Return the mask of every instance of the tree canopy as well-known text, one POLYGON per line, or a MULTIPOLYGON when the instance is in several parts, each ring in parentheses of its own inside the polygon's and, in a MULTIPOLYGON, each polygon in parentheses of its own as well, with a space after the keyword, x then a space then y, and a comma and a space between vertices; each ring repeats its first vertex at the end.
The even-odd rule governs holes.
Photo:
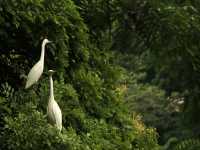
POLYGON ((90 150, 137 149, 151 150, 164 149, 196 149, 200 147, 199 137, 200 133, 198 112, 200 111, 199 100, 200 93, 199 78, 200 61, 199 57, 200 17, 200 2, 196 0, 176 0, 172 1, 150 0, 81 0, 1 0, 0 5, 0 73, 0 130, 0 149, 86 149, 90 150), (48 101, 49 87, 47 72, 50 68, 56 71, 53 77, 55 98, 61 108, 63 115, 63 130, 60 134, 56 129, 47 122, 46 109, 48 101), (46 46, 44 72, 38 83, 28 90, 24 89, 27 75, 32 66, 39 60, 41 49, 41 42, 45 37, 54 42, 46 46))
POLYGON ((1 83, 1 97, 0 102, 1 112, 1 148, 6 149, 122 149, 143 148, 147 149, 147 147, 158 148, 157 140, 157 136, 154 130, 150 130, 141 123, 143 133, 137 134, 140 130, 133 121, 138 122, 137 119, 133 119, 124 105, 119 89, 123 79, 123 69, 112 62, 114 58, 111 52, 105 49, 99 48, 98 44, 94 41, 89 24, 85 24, 88 20, 81 16, 79 11, 80 7, 70 0, 61 0, 57 1, 43 0, 23 0, 17 1, 10 0, 0 2, 0 19, 1 23, 0 28, 0 43, 1 57, 0 66, 2 74, 0 79, 1 83), (48 80, 45 73, 49 69, 53 69, 57 71, 54 77, 55 97, 61 108, 63 115, 63 131, 60 135, 55 128, 48 124, 46 117, 46 109, 49 90, 48 80), (45 68, 44 73, 38 83, 29 90, 24 90, 25 81, 25 77, 31 67, 38 61, 40 53, 41 41, 45 38, 52 40, 54 44, 47 46, 45 57, 45 68), (150 142, 145 144, 145 139, 150 142))

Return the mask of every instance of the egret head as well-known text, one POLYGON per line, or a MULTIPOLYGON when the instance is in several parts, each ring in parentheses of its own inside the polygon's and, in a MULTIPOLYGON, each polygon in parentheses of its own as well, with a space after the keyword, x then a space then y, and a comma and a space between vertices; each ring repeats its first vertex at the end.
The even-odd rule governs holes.
POLYGON ((51 75, 55 73, 55 71, 53 70, 48 70, 48 74, 51 75))
POLYGON ((49 40, 45 38, 43 41, 43 44, 51 43, 53 41, 49 41, 49 40))

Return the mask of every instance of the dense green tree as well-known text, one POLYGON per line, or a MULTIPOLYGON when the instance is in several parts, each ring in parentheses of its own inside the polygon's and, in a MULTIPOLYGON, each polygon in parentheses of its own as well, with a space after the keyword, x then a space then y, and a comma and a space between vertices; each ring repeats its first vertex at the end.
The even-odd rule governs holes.
MULTIPOLYGON (((4 0, 0 2, 0 48, 1 52, 0 59, 0 70, 3 74, 0 76, 1 90, 0 107, 2 111, 0 121, 1 128, 0 133, 0 149, 89 149, 101 150, 126 149, 159 149, 157 142, 157 136, 155 131, 146 127, 136 119, 132 118, 124 105, 124 101, 120 96, 120 85, 123 78, 123 69, 113 63, 114 58, 111 52, 106 51, 106 47, 99 49, 98 39, 94 40, 94 33, 87 32, 93 30, 89 24, 85 24, 88 20, 80 15, 77 9, 82 9, 69 0, 58 0, 54 1, 48 0, 4 0), (47 123, 46 118, 46 110, 48 94, 48 80, 45 74, 48 69, 53 69, 57 71, 54 77, 55 82, 55 98, 58 102, 62 110, 63 116, 63 131, 60 135, 56 129, 47 123), (46 37, 54 42, 52 45, 47 46, 45 58, 45 70, 40 82, 28 90, 24 90, 25 81, 24 77, 39 57, 41 40, 46 37), (142 130, 136 126, 142 126, 142 130)), ((96 35, 98 30, 95 29, 96 35)))
MULTIPOLYGON (((199 71, 199 28, 199 5, 200 5, 199 1, 193 0, 177 0, 173 1, 165 0, 147 0, 143 1, 135 0, 136 1, 128 0, 113 0, 106 4, 107 1, 92 1, 92 3, 79 3, 80 1, 75 2, 81 7, 80 11, 82 16, 87 20, 85 22, 89 27, 90 32, 100 36, 96 37, 99 41, 110 40, 109 45, 113 50, 122 52, 122 57, 125 55, 130 55, 119 62, 132 73, 130 73, 131 78, 136 78, 139 83, 149 83, 161 87, 165 92, 165 96, 170 96, 174 92, 178 92, 180 97, 184 97, 183 123, 180 118, 172 117, 172 121, 177 119, 178 124, 185 126, 184 122, 188 122, 189 128, 187 129, 175 130, 181 132, 188 132, 188 130, 193 130, 190 136, 194 137, 199 135, 199 119, 198 115, 199 109, 199 71), (99 20, 102 20, 103 25, 98 23, 99 20), (97 9, 99 13, 94 13, 97 9), (109 7, 109 15, 106 15, 108 12, 109 7)), ((140 97, 148 93, 147 89, 152 87, 148 85, 145 89, 140 89, 141 85, 132 86, 138 90, 138 96, 140 97)), ((150 104, 146 107, 150 107, 157 104, 156 100, 150 98, 146 100, 150 104)), ((157 99, 157 92, 160 93, 159 91, 151 91, 152 97, 157 99)), ((145 110, 145 106, 142 105, 144 101, 138 103, 141 108, 145 110)), ((130 97, 135 94, 133 90, 130 94, 130 97)), ((145 111, 146 115, 144 117, 148 117, 149 112, 145 111)), ((180 137, 181 133, 174 133, 177 135, 180 137)), ((168 103, 167 98, 165 98, 164 102, 168 103)), ((163 109, 162 108, 160 113, 164 114, 163 109)), ((188 136, 183 135, 182 138, 187 138, 188 136)), ((170 110, 170 115, 174 112, 170 110)))
POLYGON ((179 92, 184 98, 184 121, 187 121, 194 134, 199 135, 199 121, 198 113, 200 108, 199 105, 199 89, 200 91, 199 82, 199 42, 198 40, 200 35, 199 28, 200 30, 199 7, 199 2, 190 0, 180 1, 170 1, 166 0, 164 1, 156 0, 142 1, 144 2, 127 0, 125 1, 121 1, 121 5, 120 9, 123 13, 118 17, 116 21, 118 25, 114 27, 113 38, 113 47, 115 51, 117 49, 122 52, 128 52, 138 56, 144 59, 141 55, 148 54, 146 64, 146 77, 143 81, 158 85, 165 90, 168 97, 173 92, 179 92))

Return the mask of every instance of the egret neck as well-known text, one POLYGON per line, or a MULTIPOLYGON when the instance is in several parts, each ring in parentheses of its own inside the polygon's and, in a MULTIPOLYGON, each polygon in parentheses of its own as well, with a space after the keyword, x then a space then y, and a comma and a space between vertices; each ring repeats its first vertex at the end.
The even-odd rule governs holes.
POLYGON ((53 86, 53 82, 52 75, 50 75, 49 79, 50 77, 50 100, 54 100, 54 95, 53 86))
POLYGON ((46 43, 43 41, 41 48, 41 52, 40 61, 44 62, 45 48, 46 43))

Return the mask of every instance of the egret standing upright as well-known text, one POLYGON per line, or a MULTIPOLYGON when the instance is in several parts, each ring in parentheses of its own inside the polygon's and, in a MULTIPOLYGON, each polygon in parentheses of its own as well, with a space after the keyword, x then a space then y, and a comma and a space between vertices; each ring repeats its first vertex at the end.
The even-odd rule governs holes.
POLYGON ((47 39, 44 39, 42 43, 41 49, 41 53, 40 60, 33 66, 28 75, 26 84, 25 89, 29 88, 30 87, 38 81, 43 72, 44 66, 44 60, 45 50, 45 46, 46 44, 52 42, 47 39))
POLYGON ((49 72, 50 88, 50 93, 49 100, 47 108, 47 113, 48 119, 51 124, 56 126, 59 130, 60 132, 62 129, 62 115, 61 110, 59 106, 55 100, 54 98, 53 83, 52 74, 55 72, 52 70, 47 71, 49 72))

